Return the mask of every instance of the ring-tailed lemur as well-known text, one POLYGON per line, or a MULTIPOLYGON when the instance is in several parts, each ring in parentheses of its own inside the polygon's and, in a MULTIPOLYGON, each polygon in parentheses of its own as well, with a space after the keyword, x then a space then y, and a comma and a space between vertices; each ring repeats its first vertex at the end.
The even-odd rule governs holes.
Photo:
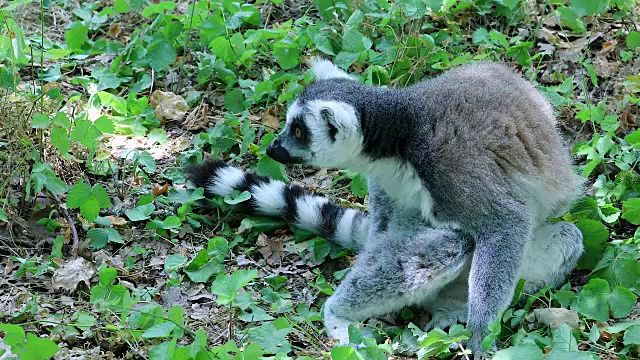
MULTIPOLYGON (((385 315, 408 305, 418 305, 431 313, 431 320, 426 328, 445 328, 456 323, 466 321, 467 311, 468 278, 473 250, 472 238, 454 230, 433 228, 424 224, 419 213, 407 208, 395 206, 374 181, 370 181, 370 194, 369 213, 333 205, 326 197, 314 195, 296 185, 290 185, 229 166, 222 162, 209 162, 190 168, 189 178, 196 186, 204 188, 206 196, 226 196, 235 191, 249 191, 251 199, 242 205, 245 212, 260 215, 283 217, 300 228, 322 236, 344 247, 352 249, 358 253, 357 262, 335 293, 326 303, 324 321, 330 335, 343 343, 348 343, 348 325, 353 321, 362 321, 368 318, 385 315)), ((526 292, 532 293, 547 285, 558 286, 574 266, 582 250, 581 233, 573 224, 563 222, 539 227, 533 235, 538 241, 529 243, 530 248, 525 251, 525 263, 518 276, 526 279, 526 292)))
MULTIPOLYGON (((454 68, 437 77, 405 88, 395 89, 361 84, 329 61, 316 59, 312 67, 317 79, 288 108, 285 127, 266 151, 269 156, 282 163, 304 163, 322 167, 344 168, 367 175, 380 189, 380 194, 396 207, 414 215, 416 227, 455 228, 473 238, 474 248, 469 281, 468 314, 467 323, 472 332, 470 346, 474 352, 482 352, 482 340, 488 331, 487 325, 510 303, 527 248, 542 249, 534 232, 548 224, 548 218, 561 215, 582 192, 583 179, 573 172, 571 159, 558 131, 551 105, 533 86, 506 66, 490 63, 470 64, 454 68)), ((549 263, 546 270, 564 272, 567 262, 549 263)), ((366 297, 361 297, 362 302, 350 304, 355 308, 367 309, 366 297)), ((553 244, 549 251, 564 253, 564 244, 553 244)), ((359 313, 347 320, 357 320, 365 313, 359 313)), ((345 296, 339 289, 333 299, 345 296)), ((580 242, 576 231, 574 243, 580 242)), ((333 309, 331 305, 326 310, 331 314, 333 309)), ((347 314, 334 312, 339 317, 347 314)))

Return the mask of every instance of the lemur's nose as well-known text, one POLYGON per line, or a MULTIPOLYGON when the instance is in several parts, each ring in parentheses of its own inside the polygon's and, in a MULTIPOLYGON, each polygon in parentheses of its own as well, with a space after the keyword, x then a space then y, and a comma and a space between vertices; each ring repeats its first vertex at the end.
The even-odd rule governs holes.
POLYGON ((291 162, 291 158, 288 152, 285 148, 281 146, 280 141, 277 139, 270 144, 271 145, 267 148, 266 153, 269 157, 278 162, 285 164, 291 162))

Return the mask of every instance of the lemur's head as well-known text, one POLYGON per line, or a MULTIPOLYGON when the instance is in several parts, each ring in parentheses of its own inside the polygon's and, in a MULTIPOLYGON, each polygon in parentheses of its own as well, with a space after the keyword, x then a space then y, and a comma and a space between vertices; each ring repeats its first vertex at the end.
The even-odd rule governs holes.
POLYGON ((356 108, 358 102, 358 92, 361 87, 360 83, 329 61, 316 58, 312 60, 312 70, 316 77, 315 82, 307 87, 303 92, 290 106, 286 115, 286 126, 272 143, 267 150, 267 155, 281 163, 309 164, 321 167, 345 167, 361 153, 363 141, 360 120, 360 114, 356 108))

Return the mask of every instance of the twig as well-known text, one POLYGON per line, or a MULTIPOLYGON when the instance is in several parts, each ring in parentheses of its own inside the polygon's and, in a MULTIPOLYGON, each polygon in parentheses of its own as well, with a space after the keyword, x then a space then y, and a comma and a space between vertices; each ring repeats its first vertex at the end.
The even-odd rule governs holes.
POLYGON ((75 224, 66 207, 64 207, 62 202, 58 196, 54 193, 50 193, 54 199, 58 204, 62 210, 63 214, 64 214, 66 219, 70 226, 73 238, 72 254, 74 257, 78 256, 79 238, 75 226, 75 224))

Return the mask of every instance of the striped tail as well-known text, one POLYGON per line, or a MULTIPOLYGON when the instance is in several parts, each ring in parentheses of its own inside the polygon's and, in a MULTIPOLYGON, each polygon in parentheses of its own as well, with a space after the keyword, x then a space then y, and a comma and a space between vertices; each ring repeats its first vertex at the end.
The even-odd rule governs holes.
POLYGON ((234 190, 241 191, 247 191, 251 194, 251 198, 243 203, 243 210, 249 214, 282 217, 299 228, 321 236, 343 247, 356 250, 361 250, 368 236, 369 218, 367 213, 359 210, 341 207, 331 203, 326 197, 315 195, 297 185, 288 185, 284 182, 247 172, 239 168, 228 165, 221 161, 212 161, 193 166, 187 169, 187 178, 198 187, 204 188, 206 197, 230 195, 234 190))

